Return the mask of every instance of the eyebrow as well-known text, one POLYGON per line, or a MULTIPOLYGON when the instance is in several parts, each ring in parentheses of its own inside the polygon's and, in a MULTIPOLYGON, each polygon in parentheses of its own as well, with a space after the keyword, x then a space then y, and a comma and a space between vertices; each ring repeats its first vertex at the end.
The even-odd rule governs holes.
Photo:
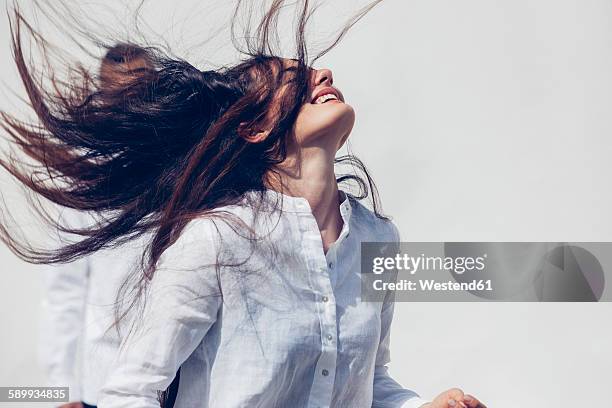
MULTIPOLYGON (((298 70, 296 66, 289 66, 291 67, 287 67, 283 68, 282 72, 290 72, 298 70)), ((316 70, 310 66, 306 68, 308 68, 308 72, 311 73, 316 70)))

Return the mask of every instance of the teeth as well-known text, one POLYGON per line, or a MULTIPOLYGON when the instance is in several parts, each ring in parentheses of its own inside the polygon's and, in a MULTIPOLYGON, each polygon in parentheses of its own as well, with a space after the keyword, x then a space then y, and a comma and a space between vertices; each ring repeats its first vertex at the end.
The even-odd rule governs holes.
POLYGON ((338 100, 338 98, 333 94, 326 94, 319 97, 315 100, 315 104, 321 104, 326 102, 330 100, 338 100))

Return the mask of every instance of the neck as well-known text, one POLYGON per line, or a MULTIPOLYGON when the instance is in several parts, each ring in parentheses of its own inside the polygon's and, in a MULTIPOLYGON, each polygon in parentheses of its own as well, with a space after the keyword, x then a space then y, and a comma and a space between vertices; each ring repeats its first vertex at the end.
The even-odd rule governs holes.
POLYGON ((302 151, 300 157, 291 156, 278 166, 278 176, 274 181, 269 182, 270 188, 284 193, 291 196, 302 197, 308 201, 321 233, 325 251, 337 239, 341 231, 343 222, 339 209, 339 193, 334 171, 334 156, 323 149, 314 149, 314 151, 302 151))

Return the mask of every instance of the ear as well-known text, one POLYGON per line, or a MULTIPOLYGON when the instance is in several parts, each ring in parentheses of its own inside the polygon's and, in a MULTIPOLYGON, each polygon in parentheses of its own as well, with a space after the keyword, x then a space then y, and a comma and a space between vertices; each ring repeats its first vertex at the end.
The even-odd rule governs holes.
POLYGON ((247 141, 251 143, 259 143, 264 141, 268 137, 271 132, 271 129, 266 129, 266 130, 254 128, 247 123, 242 121, 238 127, 238 135, 247 141))

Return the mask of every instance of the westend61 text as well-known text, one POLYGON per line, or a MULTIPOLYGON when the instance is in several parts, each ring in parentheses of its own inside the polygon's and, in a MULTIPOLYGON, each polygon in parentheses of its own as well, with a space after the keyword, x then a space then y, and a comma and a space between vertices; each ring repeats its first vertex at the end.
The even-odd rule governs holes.
POLYGON ((418 281, 408 280, 400 280, 396 282, 384 282, 381 280, 375 280, 373 283, 374 290, 379 291, 419 291, 417 290, 426 291, 492 291, 493 289, 491 280, 473 280, 469 282, 458 282, 450 281, 440 282, 433 280, 418 279, 418 281))

